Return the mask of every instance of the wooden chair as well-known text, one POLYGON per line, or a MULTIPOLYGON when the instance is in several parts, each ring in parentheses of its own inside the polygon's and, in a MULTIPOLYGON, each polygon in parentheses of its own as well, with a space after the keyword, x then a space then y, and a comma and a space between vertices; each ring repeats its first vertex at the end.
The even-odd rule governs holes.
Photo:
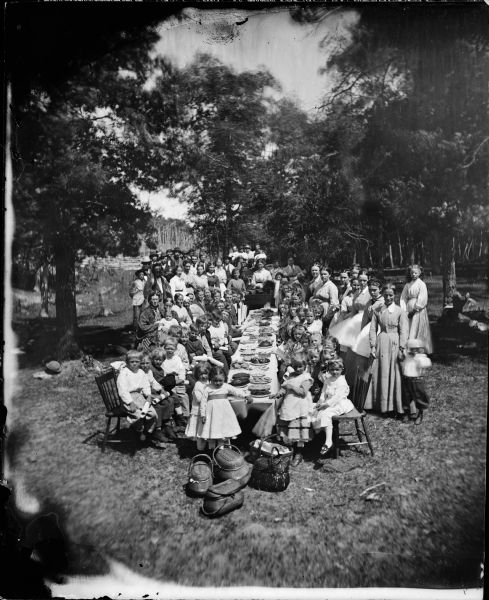
POLYGON ((357 369, 355 384, 351 399, 355 407, 352 411, 341 415, 332 417, 333 425, 333 438, 334 458, 340 457, 340 447, 367 445, 373 457, 374 452, 365 421, 366 414, 364 410, 364 406, 367 394, 371 381, 372 375, 370 370, 365 373, 359 369, 357 369), (349 431, 340 432, 340 424, 344 422, 351 422, 353 421, 355 425, 355 432, 349 431), (351 437, 356 435, 359 440, 350 442, 344 441, 340 444, 340 435, 343 437, 351 437))
POLYGON ((109 436, 114 435, 119 436, 121 419, 128 414, 118 393, 116 381, 116 375, 114 370, 110 369, 95 377, 96 382, 106 409, 105 415, 107 420, 104 436, 101 449, 103 453, 107 443, 124 443, 127 441, 118 437, 109 439, 109 436), (111 431, 111 425, 112 419, 116 419, 116 426, 111 431))

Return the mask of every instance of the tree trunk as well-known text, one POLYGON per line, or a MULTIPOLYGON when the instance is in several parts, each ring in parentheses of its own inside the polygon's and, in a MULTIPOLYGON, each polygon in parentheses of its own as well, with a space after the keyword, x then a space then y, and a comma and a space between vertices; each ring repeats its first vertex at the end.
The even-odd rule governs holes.
POLYGON ((404 260, 403 256, 401 239, 398 231, 397 235, 398 239, 399 255, 399 265, 402 266, 403 266, 404 260))
POLYGON ((46 260, 41 267, 40 270, 39 284, 41 297, 41 303, 40 318, 49 318, 49 264, 46 260))
POLYGON ((388 248, 389 252, 390 267, 393 268, 394 268, 394 260, 393 255, 392 244, 389 242, 388 248))
POLYGON ((443 254, 442 270, 443 286, 443 301, 444 305, 452 303, 452 298, 453 294, 456 289, 456 280, 455 257, 455 240, 453 237, 446 240, 444 245, 443 254))
POLYGON ((67 358, 73 358, 79 354, 79 348, 75 338, 77 329, 76 300, 75 277, 75 253, 71 250, 69 242, 65 243, 61 243, 54 248, 54 252, 56 268, 56 325, 58 341, 58 358, 61 360, 67 358))

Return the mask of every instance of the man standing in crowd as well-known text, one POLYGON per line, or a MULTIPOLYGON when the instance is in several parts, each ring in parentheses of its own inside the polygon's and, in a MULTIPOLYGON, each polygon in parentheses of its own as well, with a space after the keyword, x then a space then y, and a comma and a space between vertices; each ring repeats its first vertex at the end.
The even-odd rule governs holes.
POLYGON ((163 254, 161 263, 162 265, 163 273, 167 280, 171 278, 173 275, 176 264, 172 257, 170 252, 168 251, 163 254))
POLYGON ((160 263, 155 263, 153 267, 152 274, 148 278, 145 285, 144 290, 144 297, 147 299, 150 293, 155 291, 159 293, 163 302, 167 297, 171 297, 171 289, 167 280, 164 276, 163 273, 162 267, 160 263))
POLYGON ((201 251, 199 255, 199 263, 202 264, 203 268, 204 268, 204 272, 207 272, 209 264, 206 254, 204 251, 201 251))
POLYGON ((192 275, 196 275, 197 273, 198 256, 197 255, 195 252, 192 252, 190 259, 191 266, 190 268, 190 272, 192 275))
POLYGON ((299 277, 303 276, 303 271, 299 266, 294 264, 294 258, 291 256, 289 256, 286 267, 282 271, 285 277, 291 282, 296 281, 299 277))
POLYGON ((175 264, 175 269, 178 265, 183 267, 183 262, 184 262, 181 250, 177 247, 175 247, 173 251, 173 260, 175 264))

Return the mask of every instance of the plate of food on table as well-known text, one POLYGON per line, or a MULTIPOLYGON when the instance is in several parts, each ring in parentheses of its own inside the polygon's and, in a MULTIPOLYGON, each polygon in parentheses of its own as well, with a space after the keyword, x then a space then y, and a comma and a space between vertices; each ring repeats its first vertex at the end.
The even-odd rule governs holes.
POLYGON ((268 364, 270 361, 270 359, 266 357, 254 356, 251 360, 250 362, 255 365, 261 365, 268 364))
POLYGON ((270 395, 270 384, 250 384, 248 387, 248 391, 250 392, 253 397, 262 398, 270 395))
POLYGON ((263 374, 251 374, 250 379, 250 383, 257 384, 270 384, 271 382, 271 377, 267 376, 263 374))
POLYGON ((240 372, 233 374, 230 384, 236 387, 244 387, 250 383, 250 374, 246 372, 240 372))

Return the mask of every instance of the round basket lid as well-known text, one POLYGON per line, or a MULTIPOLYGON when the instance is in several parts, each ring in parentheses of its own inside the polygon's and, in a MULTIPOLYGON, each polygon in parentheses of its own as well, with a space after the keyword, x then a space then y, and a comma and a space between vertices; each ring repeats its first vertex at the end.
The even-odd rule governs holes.
POLYGON ((219 448, 215 454, 215 458, 216 462, 221 469, 232 470, 236 470, 242 467, 245 462, 243 456, 235 450, 227 447, 222 447, 224 448, 219 448))

